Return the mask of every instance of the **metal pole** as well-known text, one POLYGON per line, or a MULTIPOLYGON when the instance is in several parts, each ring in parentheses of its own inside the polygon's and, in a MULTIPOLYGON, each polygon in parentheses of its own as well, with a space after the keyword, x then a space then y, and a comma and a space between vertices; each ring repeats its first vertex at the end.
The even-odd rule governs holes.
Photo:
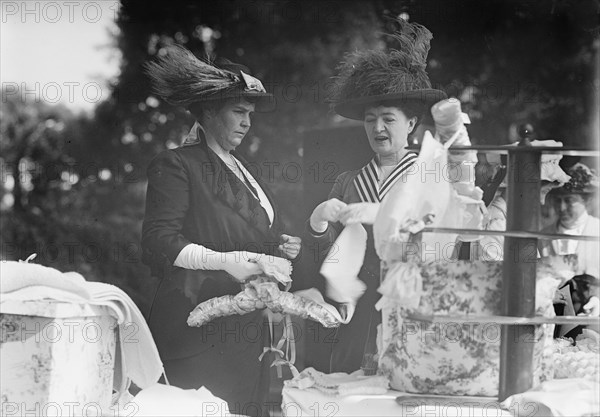
MULTIPOLYGON (((537 248, 537 238, 506 237, 504 247, 502 298, 502 315, 518 317, 533 317, 535 313, 535 295, 537 248)), ((529 152, 509 152, 509 158, 507 208, 507 230, 515 230, 535 232, 539 230, 540 208, 540 150, 529 152)), ((501 401, 514 394, 523 392, 531 388, 533 376, 534 325, 504 325, 502 329, 501 336, 499 401, 501 401)))

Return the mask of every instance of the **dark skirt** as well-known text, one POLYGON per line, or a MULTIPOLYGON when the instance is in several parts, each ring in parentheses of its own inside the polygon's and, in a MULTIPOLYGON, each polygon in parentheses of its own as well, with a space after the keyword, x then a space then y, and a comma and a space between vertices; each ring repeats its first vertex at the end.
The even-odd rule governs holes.
POLYGON ((187 320, 189 313, 204 299, 219 296, 220 288, 210 288, 214 284, 222 282, 225 277, 210 277, 203 281, 197 276, 189 275, 202 285, 197 291, 185 291, 185 280, 177 279, 162 279, 154 300, 149 320, 149 325, 163 362, 167 379, 170 384, 185 389, 197 389, 204 386, 216 396, 226 401, 229 405, 231 413, 253 416, 267 415, 266 403, 269 390, 269 366, 272 359, 267 356, 259 360, 263 347, 269 345, 269 331, 263 311, 257 311, 246 314, 218 318, 200 327, 188 327, 187 320), (194 298, 193 294, 202 294, 203 297, 194 298))
MULTIPOLYGON (((260 365, 248 367, 250 358, 245 359, 243 355, 237 358, 224 358, 216 352, 210 352, 191 357, 164 361, 164 366, 168 381, 172 385, 185 389, 197 389, 203 386, 207 388, 211 393, 227 402, 230 413, 251 416, 269 416, 268 410, 273 408, 272 404, 268 403, 270 362, 271 358, 265 356, 262 363, 258 363, 258 358, 253 359, 260 365), (253 373, 252 368, 257 370, 253 373)), ((224 415, 224 410, 216 410, 215 415, 224 415)))

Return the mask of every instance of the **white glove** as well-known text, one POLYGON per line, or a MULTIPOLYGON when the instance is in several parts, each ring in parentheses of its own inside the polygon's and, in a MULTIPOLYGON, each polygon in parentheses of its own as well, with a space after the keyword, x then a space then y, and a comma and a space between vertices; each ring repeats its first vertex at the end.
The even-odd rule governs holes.
POLYGON ((310 225, 313 230, 320 233, 325 232, 328 226, 328 222, 338 222, 341 211, 348 205, 336 198, 332 198, 318 205, 313 211, 310 218, 310 225))
POLYGON ((354 203, 346 206, 342 211, 338 220, 345 225, 357 223, 368 224, 374 224, 380 205, 380 203, 354 203))
POLYGON ((174 263, 174 266, 195 270, 224 270, 232 276, 238 281, 242 282, 253 276, 262 272, 261 268, 254 260, 262 256, 260 254, 244 251, 220 252, 214 251, 198 244, 189 244, 180 252, 174 263))
POLYGON ((228 273, 238 281, 243 282, 249 278, 262 272, 262 270, 256 262, 252 261, 261 255, 255 253, 244 251, 236 251, 224 253, 225 257, 225 261, 221 263, 222 267, 220 268, 228 273))
POLYGON ((577 315, 581 316, 587 316, 596 317, 600 316, 600 300, 597 296, 592 296, 589 300, 583 307, 584 312, 577 315))

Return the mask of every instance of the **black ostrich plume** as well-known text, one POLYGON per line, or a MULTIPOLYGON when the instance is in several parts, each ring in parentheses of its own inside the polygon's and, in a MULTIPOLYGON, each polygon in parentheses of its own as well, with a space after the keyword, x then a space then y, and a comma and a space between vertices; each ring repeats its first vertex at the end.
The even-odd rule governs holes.
POLYGON ((334 78, 335 85, 328 101, 334 104, 355 98, 400 93, 415 90, 432 88, 426 71, 427 57, 430 47, 430 41, 433 37, 431 32, 423 26, 415 23, 410 23, 400 18, 396 20, 401 28, 392 34, 385 34, 399 46, 385 50, 373 50, 357 51, 347 54, 338 68, 338 76, 334 78))
POLYGON ((238 88, 243 82, 237 74, 217 67, 211 63, 203 61, 195 57, 192 52, 179 45, 172 45, 165 48, 166 53, 158 57, 155 61, 149 62, 144 65, 145 71, 151 80, 153 92, 172 105, 185 107, 195 102, 217 97, 224 92, 238 88))

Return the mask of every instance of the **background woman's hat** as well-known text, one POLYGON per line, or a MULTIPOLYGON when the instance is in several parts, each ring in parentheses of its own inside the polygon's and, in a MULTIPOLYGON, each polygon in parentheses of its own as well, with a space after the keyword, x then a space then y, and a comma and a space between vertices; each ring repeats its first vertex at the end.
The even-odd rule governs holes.
POLYGON ((200 103, 207 103, 232 98, 245 98, 255 104, 255 111, 264 112, 274 110, 275 102, 273 96, 266 91, 261 81, 249 74, 249 70, 242 65, 225 60, 215 63, 206 62, 198 59, 190 51, 179 45, 173 45, 165 48, 165 52, 154 61, 145 64, 145 69, 152 82, 153 91, 171 105, 179 106, 187 108, 192 105, 200 103))
POLYGON ((571 179, 561 187, 555 189, 550 192, 553 194, 592 194, 598 192, 599 183, 597 174, 587 166, 581 163, 577 163, 567 170, 567 172, 571 179))
POLYGON ((338 67, 339 75, 334 79, 335 83, 333 93, 329 98, 335 112, 345 117, 358 120, 363 120, 365 108, 374 104, 386 104, 403 106, 401 104, 421 104, 427 108, 448 97, 443 91, 431 88, 431 84, 425 69, 432 36, 431 32, 423 26, 398 19, 400 30, 390 35, 400 45, 399 49, 358 51, 347 55, 344 62, 338 67))

